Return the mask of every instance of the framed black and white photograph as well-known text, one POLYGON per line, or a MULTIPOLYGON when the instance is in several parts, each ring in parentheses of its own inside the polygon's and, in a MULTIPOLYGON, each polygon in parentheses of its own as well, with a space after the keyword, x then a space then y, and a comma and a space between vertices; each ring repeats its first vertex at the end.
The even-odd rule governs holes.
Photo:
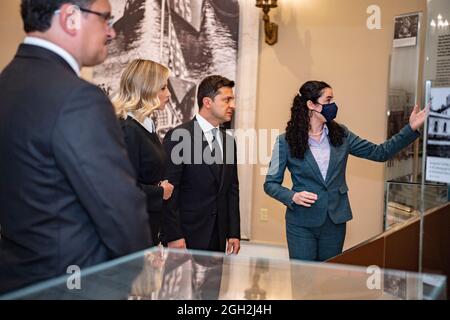
POLYGON ((448 183, 450 183, 450 87, 432 87, 429 91, 430 111, 428 119, 427 142, 427 162, 426 179, 430 181, 448 183))
POLYGON ((108 59, 101 65, 93 69, 93 81, 103 89, 109 96, 113 96, 118 89, 121 75, 128 63, 137 58, 153 60, 167 66, 171 71, 168 85, 172 95, 169 103, 164 111, 155 110, 154 119, 158 135, 162 138, 168 130, 191 119, 197 111, 195 95, 198 83, 208 75, 219 74, 236 81, 238 60, 240 11, 238 0, 112 0, 114 21, 117 38, 111 46, 108 59))
POLYGON ((404 15, 395 17, 394 22, 395 20, 394 39, 394 47, 400 47, 415 46, 417 43, 417 39, 419 27, 419 13, 414 13, 416 14, 404 15))

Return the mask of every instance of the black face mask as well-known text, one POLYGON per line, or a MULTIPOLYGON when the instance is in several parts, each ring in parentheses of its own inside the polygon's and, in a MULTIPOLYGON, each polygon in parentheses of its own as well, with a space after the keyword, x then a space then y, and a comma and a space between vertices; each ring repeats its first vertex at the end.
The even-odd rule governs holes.
MULTIPOLYGON (((332 121, 336 118, 338 110, 338 105, 337 107, 336 103, 332 103, 328 104, 319 104, 322 105, 322 111, 319 113, 322 114, 328 123, 332 121)), ((319 111, 313 110, 317 112, 319 111)))

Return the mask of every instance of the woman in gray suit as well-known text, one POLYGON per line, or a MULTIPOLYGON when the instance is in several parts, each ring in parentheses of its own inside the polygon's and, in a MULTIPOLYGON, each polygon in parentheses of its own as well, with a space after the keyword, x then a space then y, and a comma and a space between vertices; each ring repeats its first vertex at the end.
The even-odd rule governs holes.
POLYGON ((427 115, 427 110, 420 111, 418 105, 414 108, 408 124, 397 134, 382 144, 378 145, 362 139, 343 126, 334 121, 338 108, 334 101, 333 90, 327 83, 319 81, 308 81, 300 89, 294 99, 291 111, 291 118, 287 125, 286 133, 279 136, 276 141, 268 174, 263 188, 267 194, 286 205, 286 230, 289 253, 291 259, 318 261, 324 261, 341 253, 346 233, 346 222, 352 219, 352 215, 348 197, 348 189, 345 178, 346 165, 349 154, 362 158, 380 162, 385 162, 420 136, 417 131, 423 124, 427 115), (290 172, 293 184, 292 190, 282 186, 286 166, 290 172))

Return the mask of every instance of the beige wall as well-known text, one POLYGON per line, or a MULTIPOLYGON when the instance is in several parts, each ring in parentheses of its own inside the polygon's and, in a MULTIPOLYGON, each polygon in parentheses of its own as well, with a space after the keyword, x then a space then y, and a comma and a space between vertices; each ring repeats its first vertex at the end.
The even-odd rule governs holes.
POLYGON ((22 29, 22 22, 20 16, 20 10, 19 8, 20 0, 7 0, 0 2, 0 39, 1 43, 0 58, 0 71, 4 68, 7 63, 11 60, 15 53, 17 49, 17 45, 22 41, 25 35, 22 29))
MULTIPOLYGON (((355 133, 374 142, 380 143, 384 140, 386 131, 386 107, 388 68, 393 32, 393 17, 399 14, 417 11, 426 11, 426 0, 386 0, 382 1, 364 0, 279 0, 279 8, 273 12, 272 17, 279 25, 279 42, 273 47, 266 45, 261 39, 258 92, 257 127, 262 128, 279 128, 283 133, 289 116, 291 102, 300 85, 306 81, 313 79, 326 81, 333 87, 336 100, 340 108, 337 120, 346 125, 355 133), (382 29, 370 31, 366 26, 366 21, 369 16, 366 12, 368 5, 377 4, 381 9, 382 29)), ((348 164, 347 179, 350 191, 349 195, 355 217, 348 225, 345 247, 349 247, 382 231, 382 225, 384 178, 384 165, 351 157, 348 164)), ((262 187, 265 178, 259 174, 259 167, 255 167, 255 175, 254 210, 252 220, 252 238, 262 241, 285 244, 284 206, 265 196, 262 187), (261 208, 267 208, 269 213, 269 222, 261 222, 259 213, 261 208)), ((290 186, 290 178, 285 184, 290 186)))
MULTIPOLYGON (((261 38, 259 64, 257 128, 278 128, 283 131, 286 124, 292 99, 301 84, 310 79, 324 80, 334 87, 336 100, 340 108, 338 119, 356 133, 370 140, 378 143, 384 141, 386 129, 385 104, 387 93, 388 66, 393 32, 393 17, 398 14, 425 10, 427 0, 280 0, 278 8, 271 15, 280 27, 279 42, 273 47, 266 45, 261 38), (382 19, 382 30, 369 31, 366 27, 367 7, 375 3, 381 7, 382 19)), ((380 232, 382 227, 384 176, 384 165, 358 159, 350 158, 347 175, 354 218, 348 225, 346 248, 380 232)), ((257 241, 285 244, 284 207, 264 194, 262 188, 264 177, 260 175, 260 166, 255 166, 252 224, 252 239, 257 241), (259 221, 261 208, 268 208, 270 219, 266 222, 259 221)), ((24 36, 19 14, 19 0, 0 1, 0 38, 2 42, 2 48, 0 52, 0 70, 10 61, 18 45, 24 36)))
MULTIPOLYGON (((17 47, 24 39, 25 35, 20 15, 20 0, 8 0, 0 2, 0 38, 2 43, 2 47, 0 53, 0 71, 11 61, 17 49, 17 47)), ((89 68, 82 69, 82 75, 89 80, 92 76, 92 70, 89 68)))

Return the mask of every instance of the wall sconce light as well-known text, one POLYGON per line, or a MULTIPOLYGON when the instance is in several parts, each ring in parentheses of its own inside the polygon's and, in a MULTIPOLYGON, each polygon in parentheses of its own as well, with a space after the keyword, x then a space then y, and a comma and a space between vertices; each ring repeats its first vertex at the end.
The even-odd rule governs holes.
POLYGON ((277 6, 277 0, 256 0, 256 7, 261 8, 263 9, 264 15, 263 17, 265 34, 265 42, 270 45, 274 45, 278 40, 278 25, 272 22, 270 22, 270 18, 269 13, 270 9, 278 7, 277 6))

